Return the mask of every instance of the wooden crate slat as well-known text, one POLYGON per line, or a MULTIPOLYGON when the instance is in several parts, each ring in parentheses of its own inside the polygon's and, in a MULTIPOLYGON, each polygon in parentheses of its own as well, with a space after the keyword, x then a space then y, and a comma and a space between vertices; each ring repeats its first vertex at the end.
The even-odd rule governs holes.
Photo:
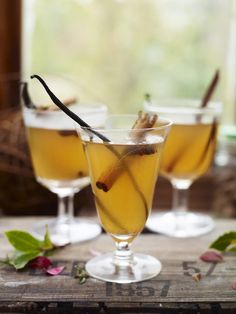
MULTIPOLYGON (((71 245, 58 252, 53 258, 54 264, 67 266, 61 276, 51 277, 39 271, 31 270, 15 271, 7 266, 0 266, 0 312, 9 303, 19 307, 20 303, 24 307, 46 306, 47 310, 54 311, 56 307, 70 306, 72 313, 76 308, 82 311, 87 307, 88 311, 93 309, 95 313, 102 313, 102 306, 109 313, 110 309, 127 309, 119 313, 130 313, 131 309, 138 308, 151 311, 155 309, 161 313, 165 313, 165 310, 172 308, 183 312, 189 309, 189 313, 196 313, 197 309, 213 314, 217 305, 220 311, 236 312, 236 291, 232 289, 232 285, 236 278, 236 256, 232 254, 226 254, 224 263, 205 263, 200 260, 199 256, 217 236, 223 232, 235 229, 236 225, 235 220, 218 220, 215 231, 205 236, 185 240, 181 239, 174 239, 152 234, 141 235, 136 241, 133 251, 147 253, 159 257, 163 265, 163 269, 160 275, 153 279, 145 282, 123 285, 112 283, 105 283, 90 277, 84 285, 80 285, 74 277, 76 264, 83 265, 91 256, 90 250, 95 249, 105 252, 113 250, 114 246, 110 238, 106 235, 102 235, 96 239, 87 243, 71 245), (196 283, 191 276, 196 272, 202 273, 202 279, 196 283)), ((30 229, 35 221, 34 218, 20 218, 16 219, 2 219, 1 224, 3 229, 22 228, 23 221, 26 229, 30 229)), ((11 249, 5 239, 1 236, 2 249, 0 253, 0 257, 4 257, 11 249)))

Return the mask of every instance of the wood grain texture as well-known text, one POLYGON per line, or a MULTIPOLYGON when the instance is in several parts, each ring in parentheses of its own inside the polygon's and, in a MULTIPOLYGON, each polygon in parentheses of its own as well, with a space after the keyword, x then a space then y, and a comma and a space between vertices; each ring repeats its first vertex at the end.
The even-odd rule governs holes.
MULTIPOLYGON (((154 279, 140 283, 124 285, 103 282, 90 277, 84 285, 80 285, 74 277, 76 264, 83 265, 91 256, 90 250, 94 249, 103 252, 113 251, 114 247, 112 240, 106 235, 102 235, 93 241, 69 246, 57 253, 53 258, 55 264, 67 266, 65 270, 60 276, 50 277, 38 271, 32 270, 16 271, 6 266, 2 266, 0 270, 0 314, 9 309, 8 303, 12 311, 20 308, 28 313, 34 313, 34 311, 53 313, 79 313, 110 313, 114 311, 121 313, 236 313, 236 291, 231 287, 236 278, 236 256, 232 254, 225 255, 225 262, 216 264, 212 263, 205 263, 199 260, 199 256, 217 236, 226 231, 236 229, 236 220, 218 220, 216 228, 212 233, 198 238, 186 239, 175 239, 153 234, 144 234, 137 238, 133 246, 135 252, 147 253, 157 257, 161 260, 163 267, 161 274, 154 279), (191 275, 196 272, 201 272, 202 278, 200 282, 195 282, 191 275)), ((1 257, 5 256, 11 249, 2 235, 3 230, 23 228, 30 231, 36 220, 35 218, 16 218, 12 219, 2 218, 1 223, 1 257)))

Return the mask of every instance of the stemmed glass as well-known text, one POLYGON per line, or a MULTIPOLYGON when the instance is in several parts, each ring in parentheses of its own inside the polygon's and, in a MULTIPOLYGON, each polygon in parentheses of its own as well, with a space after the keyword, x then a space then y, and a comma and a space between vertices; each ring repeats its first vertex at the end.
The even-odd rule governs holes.
MULTIPOLYGON (((142 230, 149 215, 151 208, 153 193, 158 173, 159 165, 163 144, 171 124, 169 120, 159 118, 157 124, 150 128, 136 128, 138 121, 132 129, 132 125, 137 117, 130 115, 117 115, 108 117, 104 129, 92 128, 103 136, 108 141, 104 141, 95 135, 91 135, 90 129, 84 128, 77 128, 82 139, 89 167, 89 171, 98 215, 101 223, 106 232, 111 236, 115 243, 116 247, 116 251, 93 258, 86 265, 87 272, 92 276, 101 280, 119 283, 125 283, 136 282, 151 278, 157 275, 161 269, 161 263, 155 258, 151 256, 143 254, 133 254, 130 248, 133 241, 142 230)), ((145 119, 142 115, 138 118, 145 119)))
POLYGON ((147 226, 150 230, 171 236, 183 238, 197 236, 204 234, 212 230, 214 226, 212 218, 204 214, 193 212, 189 212, 187 208, 187 197, 188 191, 192 183, 198 178, 207 172, 213 160, 216 146, 216 142, 218 122, 221 111, 221 104, 216 102, 209 102, 207 107, 199 108, 200 101, 183 100, 179 101, 170 100, 172 101, 165 101, 160 104, 152 102, 145 102, 144 108, 148 112, 154 112, 172 120, 173 126, 168 137, 163 154, 163 159, 161 165, 160 173, 171 182, 173 189, 173 203, 171 212, 162 212, 152 215, 147 222, 147 226))
MULTIPOLYGON (((81 141, 75 129, 73 121, 60 110, 43 110, 39 108, 28 108, 23 105, 23 114, 36 180, 58 196, 58 214, 57 218, 42 222, 37 224, 34 229, 35 233, 42 236, 45 231, 45 225, 48 225, 49 231, 53 242, 59 245, 63 245, 69 243, 85 241, 95 237, 100 234, 101 230, 100 226, 96 223, 87 219, 74 217, 74 211, 73 200, 74 194, 80 191, 80 190, 91 183, 88 175, 87 162, 84 153, 81 141)), ((71 110, 82 117, 91 124, 101 128, 106 118, 107 108, 103 105, 75 104, 70 106, 71 110)))

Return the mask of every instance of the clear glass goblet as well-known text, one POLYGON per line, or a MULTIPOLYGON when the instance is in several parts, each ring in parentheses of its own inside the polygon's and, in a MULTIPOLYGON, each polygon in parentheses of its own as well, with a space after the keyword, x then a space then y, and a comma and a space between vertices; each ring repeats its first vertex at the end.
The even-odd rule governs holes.
MULTIPOLYGON (((85 241, 93 238, 100 234, 101 230, 100 226, 96 223, 87 219, 74 217, 74 206, 73 202, 74 194, 78 192, 90 183, 87 166, 87 162, 85 157, 81 140, 76 131, 73 121, 60 110, 50 110, 30 109, 23 106, 23 116, 35 174, 37 181, 58 196, 58 213, 57 218, 41 222, 36 225, 34 229, 35 233, 42 236, 45 232, 45 225, 47 225, 52 239, 55 244, 62 245, 69 243, 85 241)), ((81 116, 85 120, 98 127, 102 127, 106 116, 107 108, 103 105, 75 104, 70 106, 70 109, 81 116)))
POLYGON ((164 148, 163 159, 161 164, 160 173, 171 182, 173 189, 173 200, 172 211, 166 212, 153 213, 148 220, 146 225, 150 230, 170 236, 184 238, 198 236, 206 233, 212 230, 214 226, 213 220, 210 216, 196 212, 189 212, 187 205, 187 197, 188 191, 191 185, 196 179, 205 174, 211 165, 213 160, 216 146, 218 122, 221 111, 221 104, 216 102, 210 102, 206 108, 200 108, 200 101, 185 100, 177 101, 171 100, 169 101, 163 101, 159 103, 145 102, 144 109, 148 112, 154 112, 172 120, 173 125, 164 148))
POLYGON ((98 215, 101 223, 106 232, 111 236, 115 243, 116 247, 116 251, 93 258, 86 265, 87 272, 93 277, 106 281, 120 283, 126 283, 142 281, 156 276, 161 270, 161 263, 155 258, 151 256, 143 254, 133 254, 130 248, 133 241, 142 230, 149 215, 151 208, 154 189, 157 178, 161 154, 164 141, 171 124, 169 120, 159 118, 156 126, 149 129, 131 129, 136 117, 131 115, 117 115, 113 116, 109 116, 104 129, 99 129, 95 128, 95 130, 107 138, 109 142, 102 141, 95 135, 91 136, 91 132, 85 128, 77 130, 81 135, 89 167, 89 171, 98 215))

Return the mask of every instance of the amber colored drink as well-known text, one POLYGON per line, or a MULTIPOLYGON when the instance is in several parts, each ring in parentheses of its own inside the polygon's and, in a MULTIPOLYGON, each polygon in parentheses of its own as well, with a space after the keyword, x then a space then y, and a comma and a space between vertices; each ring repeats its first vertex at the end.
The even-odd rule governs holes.
POLYGON ((215 150, 216 142, 216 130, 212 129, 217 127, 215 124, 207 124, 197 123, 195 124, 174 124, 167 139, 163 153, 163 157, 160 170, 162 175, 170 179, 174 178, 179 179, 188 179, 193 180, 205 173, 211 165, 215 150))
POLYGON ((112 115, 108 116, 104 129, 93 129, 93 135, 90 128, 82 128, 78 130, 84 144, 95 202, 100 221, 106 232, 111 236, 115 243, 116 249, 114 253, 107 253, 96 257, 87 262, 85 267, 90 276, 110 282, 125 283, 137 282, 152 278, 161 272, 161 263, 154 257, 144 254, 133 254, 130 248, 134 239, 142 230, 150 213, 155 185, 157 178, 164 141, 171 125, 171 121, 166 119, 157 119, 157 115, 150 115, 140 111, 137 116, 131 115, 112 115))
POLYGON ((159 138, 154 144, 147 144, 143 145, 135 144, 107 144, 91 142, 85 142, 85 150, 88 155, 91 177, 91 181, 98 213, 101 222, 105 230, 113 236, 116 241, 123 240, 129 241, 133 239, 143 228, 150 212, 154 189, 158 171, 163 141, 159 138), (108 186, 104 189, 98 188, 99 184, 107 183, 108 186))
MULTIPOLYGON (((58 199, 58 214, 56 218, 39 222, 34 229, 36 234, 43 238, 45 231, 45 226, 47 226, 52 240, 56 245, 64 245, 70 243, 86 241, 95 237, 101 232, 101 228, 97 223, 84 218, 74 217, 74 195, 82 189, 90 184, 90 179, 88 174, 87 163, 80 137, 76 131, 75 124, 66 114, 51 103, 38 105, 33 103, 27 91, 27 84, 25 83, 22 93, 23 105, 22 109, 33 166, 37 182, 56 194, 58 199)), ((78 115, 88 123, 97 126, 102 126, 106 118, 107 107, 101 104, 67 103, 68 107, 67 110, 74 116, 78 115)), ((69 102, 72 100, 68 98, 69 102)))
POLYGON ((28 127, 27 130, 31 154, 35 172, 37 177, 43 179, 63 181, 69 181, 76 180, 80 178, 88 176, 87 163, 84 153, 81 141, 75 130, 59 130, 42 128, 28 127))

